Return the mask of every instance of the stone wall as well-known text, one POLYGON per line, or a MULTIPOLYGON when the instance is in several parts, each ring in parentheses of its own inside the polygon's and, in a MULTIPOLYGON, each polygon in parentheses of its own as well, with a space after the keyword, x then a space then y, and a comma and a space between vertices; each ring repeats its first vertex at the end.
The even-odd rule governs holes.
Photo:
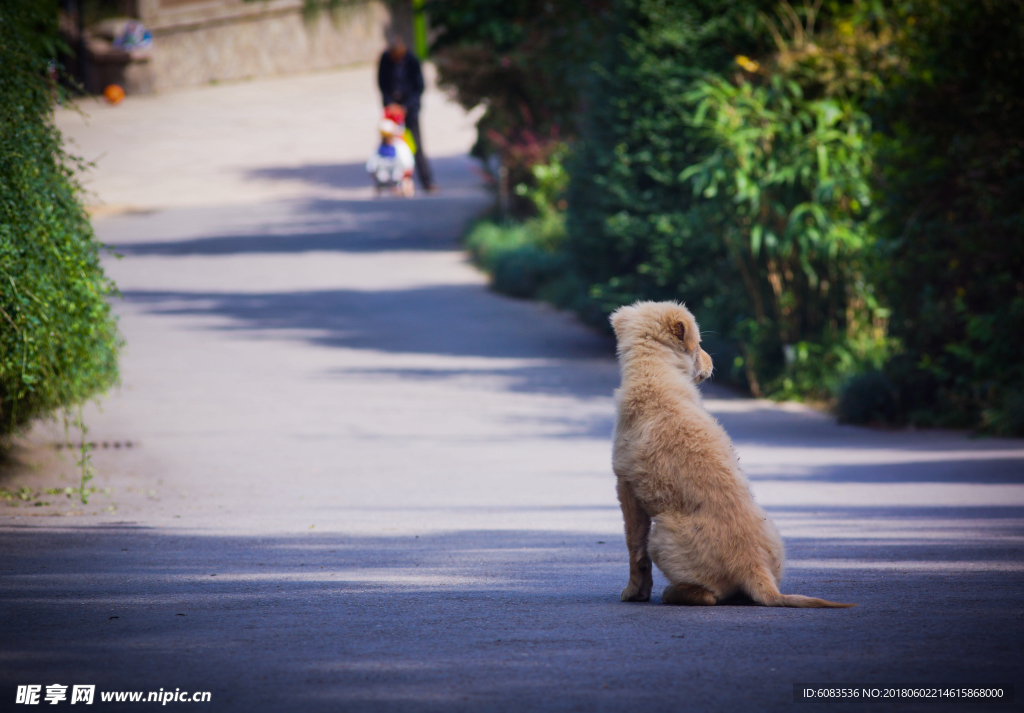
POLYGON ((321 69, 348 64, 375 61, 385 46, 387 33, 395 29, 405 34, 404 28, 392 26, 405 23, 395 17, 386 3, 376 0, 344 3, 335 10, 324 9, 314 13, 304 13, 302 0, 139 0, 136 14, 153 34, 153 45, 148 63, 138 69, 148 74, 148 80, 134 83, 153 91, 224 81, 321 69))

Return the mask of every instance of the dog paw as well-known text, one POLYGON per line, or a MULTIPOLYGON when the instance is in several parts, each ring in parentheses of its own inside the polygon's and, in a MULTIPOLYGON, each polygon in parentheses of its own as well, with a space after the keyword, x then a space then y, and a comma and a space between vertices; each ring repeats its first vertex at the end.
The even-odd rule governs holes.
POLYGON ((664 589, 661 597, 664 604, 675 605, 704 606, 714 606, 717 602, 717 598, 713 593, 698 585, 678 584, 671 584, 664 589))
POLYGON ((620 599, 623 602, 647 602, 650 598, 650 589, 643 591, 637 586, 630 584, 621 592, 620 599))

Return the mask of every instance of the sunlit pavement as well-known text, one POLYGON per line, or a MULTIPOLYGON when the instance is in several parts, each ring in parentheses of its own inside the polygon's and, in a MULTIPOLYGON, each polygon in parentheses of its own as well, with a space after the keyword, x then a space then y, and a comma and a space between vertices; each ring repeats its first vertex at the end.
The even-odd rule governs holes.
MULTIPOLYGON (((473 120, 435 91, 427 97, 423 128, 443 192, 410 200, 373 199, 361 166, 373 146, 377 108, 371 67, 134 98, 117 108, 87 105, 88 120, 60 111, 57 121, 91 162, 97 233, 124 257, 105 261, 124 294, 115 304, 127 342, 121 388, 86 413, 99 489, 87 505, 60 496, 43 505, 1 506, 0 709, 12 708, 17 684, 95 684, 100 691, 211 691, 210 711, 427 710, 887 710, 885 701, 793 703, 793 684, 1016 684, 1018 702, 1024 689, 1024 443, 943 432, 889 432, 840 426, 808 409, 737 398, 718 386, 708 389, 708 404, 733 436, 758 500, 768 508, 787 540, 789 563, 783 590, 859 603, 854 610, 781 610, 743 606, 684 608, 618 602, 628 567, 609 461, 616 370, 610 341, 543 305, 497 297, 456 248, 461 229, 489 200, 468 157, 473 120)), ((38 487, 75 483, 72 459, 53 448, 62 429, 46 425, 34 430, 20 456, 35 467, 23 480, 38 487)), ((931 702, 898 705, 899 710, 990 709, 973 702, 931 702)))

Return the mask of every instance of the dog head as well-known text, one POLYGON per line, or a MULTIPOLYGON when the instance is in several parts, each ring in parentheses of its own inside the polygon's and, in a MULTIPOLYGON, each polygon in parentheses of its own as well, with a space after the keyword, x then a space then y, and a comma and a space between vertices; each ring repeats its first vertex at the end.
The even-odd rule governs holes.
POLYGON ((660 302, 645 301, 622 307, 610 315, 610 320, 616 335, 618 352, 621 360, 626 361, 639 345, 643 344, 665 348, 670 356, 682 370, 691 375, 696 384, 711 376, 713 368, 711 357, 700 348, 700 333, 695 318, 684 305, 672 301, 660 302))

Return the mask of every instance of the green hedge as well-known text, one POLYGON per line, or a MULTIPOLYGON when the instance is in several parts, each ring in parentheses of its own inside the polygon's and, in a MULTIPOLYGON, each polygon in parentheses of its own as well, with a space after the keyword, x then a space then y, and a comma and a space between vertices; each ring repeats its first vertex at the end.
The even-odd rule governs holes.
POLYGON ((874 110, 879 133, 877 194, 883 217, 878 226, 882 263, 879 284, 893 311, 890 330, 902 349, 884 368, 896 396, 891 420, 926 426, 980 427, 992 433, 1024 435, 1024 129, 1024 2, 1017 0, 995 3, 966 0, 916 0, 905 5, 895 19, 904 32, 897 43, 905 62, 874 110))
POLYGON ((75 179, 76 163, 63 152, 60 134, 50 121, 56 89, 47 79, 48 60, 56 55, 56 4, 31 0, 9 0, 0 7, 0 152, 0 435, 10 434, 33 419, 80 403, 110 387, 118 379, 117 356, 122 342, 106 298, 115 293, 115 285, 105 277, 99 263, 99 247, 80 201, 81 190, 75 179))
MULTIPOLYGON (((716 375, 764 396, 834 400, 841 420, 980 428, 992 433, 1024 435, 1024 127, 1024 1, 908 0, 890 4, 857 2, 792 3, 785 0, 612 0, 588 4, 588 23, 567 23, 574 33, 595 28, 588 61, 556 62, 558 33, 544 22, 529 24, 534 2, 497 5, 491 0, 451 0, 463 20, 446 40, 449 53, 468 52, 487 37, 477 29, 513 26, 487 67, 563 67, 555 100, 520 71, 520 83, 474 82, 473 97, 496 107, 530 106, 525 119, 510 111, 502 114, 506 135, 529 128, 529 116, 578 112, 566 159, 536 150, 520 169, 526 194, 540 184, 525 169, 564 163, 570 177, 565 237, 555 246, 545 245, 536 223, 482 226, 470 241, 500 291, 552 299, 607 330, 607 313, 637 299, 685 300, 698 318, 716 357, 716 375), (534 89, 527 104, 518 100, 518 86, 534 89)), ((569 0, 543 4, 548 17, 575 16, 569 0)))
MULTIPOLYGON (((607 43, 588 88, 590 110, 571 166, 567 248, 587 289, 588 318, 600 322, 614 308, 638 299, 684 300, 716 340, 744 345, 727 363, 716 354, 716 376, 755 388, 781 370, 784 356, 778 339, 770 339, 767 326, 751 336, 749 326, 757 317, 744 281, 743 264, 724 232, 737 212, 726 187, 707 197, 694 193, 694 179, 686 173, 706 160, 724 157, 711 133, 694 126, 695 92, 702 82, 733 77, 736 54, 759 55, 768 51, 767 32, 757 23, 757 11, 771 4, 741 0, 674 2, 667 0, 619 0, 613 10, 614 39, 607 43)), ((727 178, 717 166, 710 173, 727 178)))
POLYGON ((571 169, 568 249, 598 316, 636 298, 685 300, 709 330, 738 346, 740 353, 719 366, 719 375, 745 383, 753 392, 782 397, 838 398, 839 416, 849 422, 880 421, 981 428, 1000 435, 1024 433, 1024 175, 1024 2, 980 3, 969 0, 912 0, 892 5, 834 2, 814 7, 787 3, 621 0, 615 4, 615 33, 592 80, 591 111, 571 169))
MULTIPOLYGON (((427 0, 426 8, 435 34, 430 56, 438 71, 438 82, 468 110, 482 104, 486 109, 478 122, 478 139, 471 152, 492 169, 499 159, 511 187, 533 187, 532 166, 550 161, 551 155, 564 149, 563 141, 576 137, 578 117, 585 115, 580 84, 593 55, 593 48, 602 44, 606 27, 602 16, 608 0, 427 0)), ((517 190, 508 195, 510 212, 521 219, 533 215, 533 205, 517 190)))

